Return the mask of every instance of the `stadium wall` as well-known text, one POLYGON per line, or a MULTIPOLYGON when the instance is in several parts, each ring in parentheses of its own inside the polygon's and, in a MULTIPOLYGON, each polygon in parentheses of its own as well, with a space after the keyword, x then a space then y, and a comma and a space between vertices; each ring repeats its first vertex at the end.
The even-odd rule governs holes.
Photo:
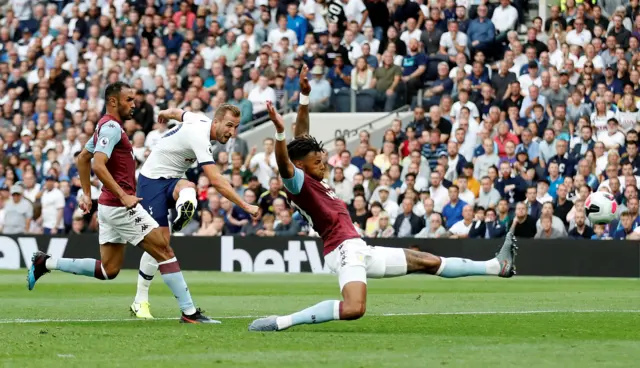
MULTIPOLYGON (((231 272, 255 272, 298 273, 303 272, 330 273, 322 258, 322 245, 318 238, 282 238, 236 237, 227 236, 223 237, 172 237, 172 245, 183 269, 231 272)), ((552 240, 538 240, 522 239, 518 241, 519 249, 517 268, 519 275, 554 276, 629 277, 640 277, 640 243, 624 241, 597 241, 564 239, 552 240)), ((69 237, 19 236, 0 236, 0 269, 18 269, 30 266, 31 255, 38 249, 59 257, 80 258, 99 257, 98 239, 96 235, 82 235, 69 237)), ((503 240, 398 239, 366 239, 369 244, 407 248, 415 245, 421 250, 448 257, 461 257, 480 260, 491 258, 503 240)), ((140 250, 132 248, 125 255, 124 269, 138 269, 140 250)))

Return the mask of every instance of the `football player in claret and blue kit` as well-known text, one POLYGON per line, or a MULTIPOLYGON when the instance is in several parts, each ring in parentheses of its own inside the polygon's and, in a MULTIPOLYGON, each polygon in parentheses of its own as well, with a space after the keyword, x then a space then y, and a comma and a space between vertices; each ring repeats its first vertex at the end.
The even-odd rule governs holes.
POLYGON ((495 257, 487 261, 473 261, 468 259, 443 257, 408 249, 371 246, 361 239, 352 222, 346 205, 323 180, 326 168, 322 156, 324 150, 322 144, 309 134, 309 94, 311 90, 303 67, 300 79, 301 94, 293 141, 286 143, 284 119, 277 112, 272 103, 268 102, 268 113, 276 129, 276 158, 280 174, 292 204, 307 220, 309 224, 322 238, 324 245, 323 253, 326 264, 337 276, 343 300, 326 300, 296 313, 257 319, 250 324, 249 331, 281 331, 296 325, 320 323, 336 320, 353 320, 361 318, 365 314, 367 293, 367 279, 393 277, 420 272, 451 278, 479 275, 492 275, 509 278, 515 274, 515 263, 516 247, 513 233, 515 222, 506 236, 504 243, 495 257))

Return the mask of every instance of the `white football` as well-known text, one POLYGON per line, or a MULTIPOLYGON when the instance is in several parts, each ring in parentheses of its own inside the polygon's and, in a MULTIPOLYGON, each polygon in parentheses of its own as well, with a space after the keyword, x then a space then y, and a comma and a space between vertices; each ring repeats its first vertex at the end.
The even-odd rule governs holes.
POLYGON ((587 216, 592 224, 608 224, 616 218, 617 204, 612 194, 602 191, 592 192, 585 202, 585 208, 587 216))

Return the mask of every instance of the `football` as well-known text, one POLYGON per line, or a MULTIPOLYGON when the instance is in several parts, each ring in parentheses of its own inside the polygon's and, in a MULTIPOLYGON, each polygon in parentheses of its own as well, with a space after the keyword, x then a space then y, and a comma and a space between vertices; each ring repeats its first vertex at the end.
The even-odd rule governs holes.
POLYGON ((585 210, 588 217, 592 224, 607 224, 616 218, 617 204, 613 196, 609 193, 601 191, 591 193, 585 202, 585 210))

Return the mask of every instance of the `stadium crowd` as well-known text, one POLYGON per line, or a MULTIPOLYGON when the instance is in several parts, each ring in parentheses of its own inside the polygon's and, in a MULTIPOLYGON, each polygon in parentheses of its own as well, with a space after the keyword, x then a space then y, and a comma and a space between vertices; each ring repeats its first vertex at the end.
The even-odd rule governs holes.
MULTIPOLYGON (((622 239, 640 224, 638 201, 638 137, 640 114, 640 7, 637 0, 621 1, 564 0, 550 8, 548 19, 535 18, 526 25, 527 1, 447 0, 185 0, 0 0, 0 156, 0 224, 3 233, 76 233, 96 232, 95 214, 84 215, 77 209, 78 175, 74 159, 92 134, 104 107, 103 93, 107 84, 122 79, 137 89, 135 118, 124 123, 139 167, 171 125, 156 123, 157 112, 170 106, 212 115, 218 105, 227 101, 242 109, 241 131, 266 112, 265 101, 276 101, 279 107, 296 108, 299 95, 299 72, 303 63, 310 67, 310 107, 313 112, 329 111, 344 90, 374 97, 373 108, 384 112, 409 103, 414 115, 407 127, 395 120, 381 142, 370 142, 368 132, 361 132, 358 148, 351 153, 342 139, 336 141, 336 151, 327 153, 327 183, 334 188, 336 197, 347 203, 354 223, 368 237, 471 238, 500 238, 516 218, 516 237, 622 239), (595 190, 609 190, 617 199, 619 218, 610 225, 590 225, 584 210, 584 199, 595 190)), ((266 139, 261 149, 251 148, 239 137, 215 146, 214 157, 218 166, 245 200, 262 207, 262 218, 254 219, 219 195, 195 166, 186 176, 197 184, 201 210, 183 234, 213 236, 224 234, 275 236, 313 233, 299 212, 290 207, 277 174, 272 138, 266 139)), ((94 178, 92 199, 99 197, 99 182, 94 178)))

